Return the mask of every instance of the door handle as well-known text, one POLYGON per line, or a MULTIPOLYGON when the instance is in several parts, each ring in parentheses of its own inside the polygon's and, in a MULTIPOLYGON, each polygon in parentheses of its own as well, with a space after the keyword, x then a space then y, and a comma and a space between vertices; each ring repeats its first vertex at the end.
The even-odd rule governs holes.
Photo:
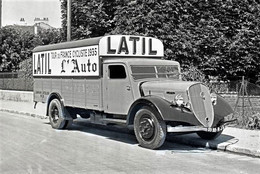
POLYGON ((126 88, 129 92, 131 89, 131 87, 130 86, 126 86, 126 88))

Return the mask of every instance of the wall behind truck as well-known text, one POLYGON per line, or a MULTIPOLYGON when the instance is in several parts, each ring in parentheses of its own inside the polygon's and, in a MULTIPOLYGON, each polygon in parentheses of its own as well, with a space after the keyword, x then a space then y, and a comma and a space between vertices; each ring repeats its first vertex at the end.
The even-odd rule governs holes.
POLYGON ((59 95, 64 101, 65 106, 75 107, 88 109, 99 110, 99 111, 103 110, 102 97, 102 84, 101 79, 94 79, 81 77, 75 78, 77 77, 64 77, 60 78, 56 77, 43 77, 45 78, 36 77, 34 80, 34 101, 46 103, 50 95, 55 93, 59 95))

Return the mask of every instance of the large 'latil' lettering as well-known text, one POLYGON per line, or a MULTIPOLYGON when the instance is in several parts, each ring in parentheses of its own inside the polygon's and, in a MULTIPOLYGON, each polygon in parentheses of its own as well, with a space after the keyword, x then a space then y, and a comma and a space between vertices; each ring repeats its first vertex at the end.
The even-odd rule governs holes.
POLYGON ((140 37, 138 37, 130 36, 128 40, 127 39, 125 36, 122 36, 120 39, 119 43, 118 41, 118 47, 116 48, 112 48, 113 42, 111 39, 111 37, 107 37, 107 54, 119 54, 123 53, 126 55, 130 54, 129 53, 129 50, 134 55, 138 54, 137 53, 137 46, 141 46, 142 54, 142 55, 146 55, 146 50, 149 56, 150 55, 155 55, 157 54, 157 50, 153 50, 153 43, 151 38, 144 38, 144 36, 141 40, 140 37), (149 39, 148 42, 148 50, 147 50, 146 49, 146 40, 149 39), (129 49, 129 45, 132 44, 132 50, 129 49))
POLYGON ((50 63, 50 53, 43 53, 36 55, 35 53, 33 57, 34 61, 33 60, 34 64, 34 66, 33 64, 34 70, 34 74, 51 74, 50 63))

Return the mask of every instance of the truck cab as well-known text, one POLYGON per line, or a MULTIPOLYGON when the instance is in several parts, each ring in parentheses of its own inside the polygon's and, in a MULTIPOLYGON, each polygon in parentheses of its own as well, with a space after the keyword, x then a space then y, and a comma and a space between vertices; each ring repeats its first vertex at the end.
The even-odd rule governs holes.
POLYGON ((219 136, 223 130, 225 122, 224 117, 232 113, 232 109, 228 103, 221 97, 215 93, 211 92, 205 85, 200 82, 192 82, 182 81, 179 62, 164 59, 163 46, 162 42, 155 38, 139 36, 116 35, 102 37, 52 45, 39 47, 35 48, 33 56, 34 72, 34 98, 35 102, 47 102, 46 113, 49 117, 52 127, 56 129, 63 129, 72 123, 72 120, 80 116, 89 120, 93 123, 100 124, 120 124, 134 130, 138 143, 145 148, 155 149, 160 147, 164 143, 167 133, 191 133, 196 132, 201 138, 208 139, 213 139, 219 136))
MULTIPOLYGON (((149 81, 160 82, 170 80, 177 81, 181 80, 180 70, 180 66, 178 62, 158 59, 154 59, 136 58, 137 59, 129 58, 122 59, 112 59, 104 60, 103 65, 104 75, 103 73, 104 94, 105 112, 117 114, 126 114, 128 111, 132 103, 142 97, 143 97, 144 93, 142 86, 144 83, 149 81)), ((155 93, 154 94, 160 96, 164 94, 155 93)))

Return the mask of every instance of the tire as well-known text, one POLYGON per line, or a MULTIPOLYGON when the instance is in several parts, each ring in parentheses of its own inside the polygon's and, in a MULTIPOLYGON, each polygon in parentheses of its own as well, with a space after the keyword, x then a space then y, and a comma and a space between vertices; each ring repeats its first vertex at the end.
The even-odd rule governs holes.
POLYGON ((196 132, 199 137, 205 140, 213 140, 220 136, 222 132, 223 131, 215 132, 209 132, 199 131, 201 132, 196 132))
POLYGON ((50 102, 48 110, 49 120, 52 127, 52 128, 57 129, 64 129, 72 124, 72 120, 65 120, 64 112, 64 108, 63 107, 58 99, 54 99, 50 102))
POLYGON ((144 106, 138 111, 137 112, 134 119, 134 129, 135 135, 140 146, 150 149, 156 149, 160 147, 165 142, 166 136, 166 125, 164 121, 162 119, 157 111, 150 107, 144 106))

